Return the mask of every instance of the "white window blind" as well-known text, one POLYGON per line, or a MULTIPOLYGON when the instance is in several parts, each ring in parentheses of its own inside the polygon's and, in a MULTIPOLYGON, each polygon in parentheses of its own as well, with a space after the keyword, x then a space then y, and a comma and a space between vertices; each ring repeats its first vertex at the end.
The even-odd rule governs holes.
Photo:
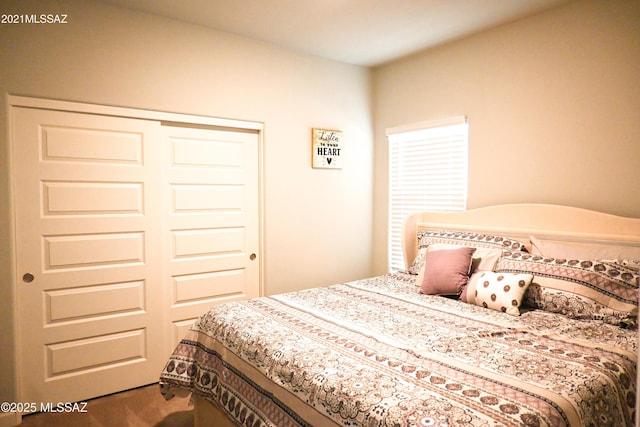
POLYGON ((462 211, 466 209, 468 156, 468 127, 465 117, 455 117, 435 122, 425 122, 420 124, 387 129, 389 145, 389 267, 392 272, 405 269, 402 244, 402 234, 403 222, 408 215, 422 211, 462 211))

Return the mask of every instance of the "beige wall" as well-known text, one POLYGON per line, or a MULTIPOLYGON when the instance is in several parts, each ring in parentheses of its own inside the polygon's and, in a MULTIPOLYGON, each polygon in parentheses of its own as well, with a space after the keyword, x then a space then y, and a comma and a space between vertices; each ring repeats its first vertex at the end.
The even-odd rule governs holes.
POLYGON ((453 115, 467 115, 469 122, 469 171, 468 208, 504 203, 530 202, 563 204, 597 210, 619 215, 640 217, 640 24, 640 3, 636 0, 584 0, 391 63, 374 70, 375 177, 374 182, 374 273, 383 273, 386 267, 387 179, 387 145, 384 128, 453 115))
POLYGON ((6 94, 12 94, 263 122, 265 158, 265 268, 267 293, 274 293, 365 277, 371 273, 372 219, 372 140, 370 70, 284 50, 265 44, 199 27, 84 0, 44 2, 32 0, 2 1, 2 13, 66 13, 70 23, 66 25, 0 25, 0 223, 0 401, 12 401, 12 343, 13 277, 12 273, 9 199, 6 94), (345 143, 343 170, 311 169, 311 127, 343 130, 345 143))

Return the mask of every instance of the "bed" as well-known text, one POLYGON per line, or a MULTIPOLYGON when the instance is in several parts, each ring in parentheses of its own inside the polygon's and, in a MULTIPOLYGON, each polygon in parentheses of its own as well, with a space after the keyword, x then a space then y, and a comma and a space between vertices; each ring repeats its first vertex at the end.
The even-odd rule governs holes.
POLYGON ((455 213, 422 212, 406 218, 403 240, 406 270, 356 281, 214 306, 197 320, 169 358, 160 377, 160 389, 167 400, 176 395, 193 395, 196 425, 291 426, 634 426, 638 398, 636 392, 638 349, 637 313, 640 263, 640 219, 620 217, 572 207, 537 204, 518 204, 487 207, 455 213))

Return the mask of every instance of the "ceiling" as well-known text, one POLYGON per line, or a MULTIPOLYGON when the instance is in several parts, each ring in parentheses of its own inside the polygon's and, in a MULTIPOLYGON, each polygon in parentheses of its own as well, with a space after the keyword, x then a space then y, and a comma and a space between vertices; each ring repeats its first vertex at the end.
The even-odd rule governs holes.
POLYGON ((208 27, 227 32, 260 40, 287 48, 347 63, 364 66, 376 66, 400 57, 558 6, 572 0, 180 0, 99 0, 104 2, 208 27))

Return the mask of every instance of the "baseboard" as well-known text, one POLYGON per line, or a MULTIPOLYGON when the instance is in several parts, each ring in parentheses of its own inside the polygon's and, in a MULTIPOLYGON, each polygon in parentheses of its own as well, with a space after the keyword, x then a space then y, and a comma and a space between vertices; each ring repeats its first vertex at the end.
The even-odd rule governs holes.
POLYGON ((16 413, 0 413, 0 427, 13 427, 18 426, 21 422, 21 415, 16 413))

